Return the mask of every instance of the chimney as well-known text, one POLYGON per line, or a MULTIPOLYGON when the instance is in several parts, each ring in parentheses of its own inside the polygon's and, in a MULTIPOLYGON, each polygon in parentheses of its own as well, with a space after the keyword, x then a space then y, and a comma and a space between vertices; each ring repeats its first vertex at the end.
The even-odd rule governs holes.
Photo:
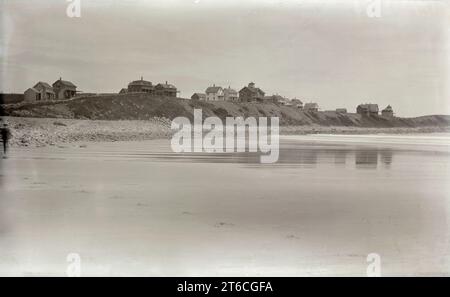
POLYGON ((165 82, 166 86, 168 83, 166 80, 165 82))
POLYGON ((248 87, 253 88, 254 88, 255 84, 254 82, 250 82, 248 85, 248 87))
POLYGON ((143 81, 143 76, 141 76, 141 81, 143 81))

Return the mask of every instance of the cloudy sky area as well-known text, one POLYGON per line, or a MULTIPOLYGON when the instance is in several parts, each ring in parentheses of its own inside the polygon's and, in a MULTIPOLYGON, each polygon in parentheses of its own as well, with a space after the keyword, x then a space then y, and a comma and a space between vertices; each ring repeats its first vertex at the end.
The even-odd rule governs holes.
POLYGON ((1 71, 0 92, 22 92, 40 80, 52 83, 60 77, 74 82, 82 92, 117 92, 131 81, 142 77, 155 83, 167 81, 176 85, 180 91, 180 97, 189 98, 193 92, 203 92, 208 85, 231 86, 238 90, 252 80, 268 94, 280 94, 291 98, 296 97, 308 101, 317 101, 324 110, 345 107, 352 111, 361 102, 379 103, 381 107, 391 104, 399 116, 409 116, 450 113, 450 30, 450 5, 445 1, 382 1, 381 18, 369 18, 366 12, 368 1, 242 0, 238 1, 230 0, 81 0, 81 18, 69 18, 66 14, 67 0, 0 0, 1 25, 0 30, 1 71))

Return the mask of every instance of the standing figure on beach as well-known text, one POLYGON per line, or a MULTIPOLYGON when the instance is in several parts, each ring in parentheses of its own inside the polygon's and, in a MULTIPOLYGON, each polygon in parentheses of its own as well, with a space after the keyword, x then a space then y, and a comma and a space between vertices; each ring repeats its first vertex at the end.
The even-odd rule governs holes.
POLYGON ((5 122, 0 130, 2 140, 3 144, 4 158, 6 155, 8 146, 8 142, 11 135, 11 133, 9 129, 7 124, 5 122))

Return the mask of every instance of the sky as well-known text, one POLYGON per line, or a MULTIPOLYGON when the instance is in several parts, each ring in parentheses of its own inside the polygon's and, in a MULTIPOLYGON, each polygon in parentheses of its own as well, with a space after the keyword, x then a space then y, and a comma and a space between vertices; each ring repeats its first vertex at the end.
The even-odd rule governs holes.
POLYGON ((189 98, 195 92, 202 92, 213 84, 238 90, 252 81, 269 95, 278 94, 291 98, 298 98, 305 102, 317 102, 323 111, 344 107, 353 112, 359 103, 378 103, 382 109, 390 103, 398 116, 415 116, 431 114, 450 114, 450 1, 394 1, 372 0, 350 1, 258 0, 80 0, 82 16, 69 18, 66 11, 71 2, 64 0, 0 0, 0 92, 21 93, 39 81, 52 83, 60 77, 75 83, 82 92, 117 92, 131 81, 141 77, 154 83, 169 81, 178 88, 180 97, 189 98))

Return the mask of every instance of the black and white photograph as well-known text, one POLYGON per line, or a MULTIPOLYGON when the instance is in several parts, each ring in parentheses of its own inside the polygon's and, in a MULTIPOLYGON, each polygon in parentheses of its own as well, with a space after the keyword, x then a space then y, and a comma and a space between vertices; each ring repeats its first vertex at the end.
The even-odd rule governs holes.
MULTIPOLYGON (((285 0, 0 0, 0 276, 5 277, 252 277, 441 277, 450 275, 450 1, 355 0, 337 1, 285 0)), ((270 282, 225 283, 226 287, 182 282, 171 291, 211 294, 216 290, 266 292, 276 290, 270 282)))

